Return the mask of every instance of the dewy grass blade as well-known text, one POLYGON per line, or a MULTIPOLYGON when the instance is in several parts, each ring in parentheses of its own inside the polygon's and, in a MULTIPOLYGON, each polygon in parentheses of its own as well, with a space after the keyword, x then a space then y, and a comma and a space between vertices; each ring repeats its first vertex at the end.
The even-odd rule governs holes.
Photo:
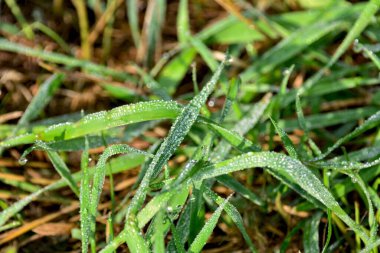
POLYGON ((340 206, 328 189, 326 188, 314 174, 299 161, 279 153, 269 152, 250 152, 222 162, 207 167, 195 174, 192 178, 192 180, 197 181, 204 180, 236 171, 254 167, 269 167, 274 175, 287 175, 291 178, 304 190, 331 210, 363 239, 363 241, 368 242, 369 238, 363 229, 354 222, 340 206))
POLYGON ((265 53, 259 61, 251 67, 247 68, 241 75, 242 81, 244 83, 256 77, 258 72, 268 73, 276 68, 280 64, 293 57, 309 46, 313 43, 330 33, 331 31, 338 30, 342 27, 342 22, 337 22, 329 23, 320 22, 311 25, 307 27, 302 28, 285 39, 278 44, 274 47, 265 53))
MULTIPOLYGON (((225 205, 224 209, 230 218, 231 218, 242 234, 252 253, 253 252, 257 252, 253 243, 244 226, 243 220, 239 212, 236 208, 235 206, 228 202, 225 205)), ((225 200, 221 197, 219 196, 210 189, 206 187, 205 194, 206 195, 219 205, 222 205, 225 200)))
POLYGON ((195 253, 201 252, 202 249, 207 242, 208 239, 211 235, 216 225, 223 210, 228 202, 229 198, 226 198, 220 205, 212 215, 203 227, 190 246, 188 252, 195 253))
POLYGON ((359 36, 368 25, 371 21, 371 20, 378 10, 380 6, 380 0, 370 0, 365 7, 349 32, 346 36, 325 67, 321 68, 318 72, 305 82, 305 84, 298 90, 298 94, 302 95, 305 91, 309 89, 323 76, 327 69, 331 67, 344 53, 350 46, 355 39, 359 36))
POLYGON ((149 120, 166 119, 172 119, 178 116, 182 108, 177 103, 170 101, 152 101, 150 102, 142 102, 134 104, 121 106, 108 111, 106 111, 90 114, 84 117, 80 120, 74 123, 65 123, 54 125, 45 129, 28 134, 19 136, 15 138, 1 142, 0 141, 0 146, 10 147, 12 146, 32 143, 36 140, 48 141, 59 140, 64 140, 71 139, 93 133, 98 133, 104 130, 115 127, 135 123, 149 120))
POLYGON ((76 195, 79 196, 79 190, 77 185, 73 177, 72 176, 70 171, 65 163, 62 159, 57 152, 51 150, 45 143, 38 141, 35 145, 25 150, 21 157, 19 158, 20 163, 26 163, 27 160, 26 157, 30 152, 36 149, 40 149, 45 151, 46 153, 47 151, 48 156, 56 170, 60 175, 66 182, 76 195))
POLYGON ((363 124, 358 127, 353 131, 347 135, 340 139, 324 153, 317 157, 315 160, 320 160, 324 158, 337 148, 346 142, 358 136, 368 130, 378 126, 380 123, 380 111, 378 111, 378 112, 367 119, 363 124))
POLYGON ((183 253, 185 253, 186 252, 182 243, 182 241, 176 227, 175 226, 171 220, 171 231, 173 236, 173 240, 176 252, 183 253))
POLYGON ((89 237, 95 235, 91 235, 90 224, 90 216, 89 212, 90 204, 90 177, 88 169, 89 161, 89 146, 87 137, 85 137, 85 148, 82 153, 81 158, 81 169, 82 175, 80 185, 80 221, 81 229, 82 249, 82 253, 87 253, 88 251, 89 237))
POLYGON ((280 137, 282 141, 284 144, 285 148, 290 156, 293 158, 297 159, 298 157, 297 151, 296 150, 292 142, 284 130, 278 126, 276 122, 270 117, 270 119, 277 133, 280 137))
MULTIPOLYGON (((106 162, 108 158, 112 156, 117 154, 121 154, 133 152, 134 153, 145 154, 145 152, 131 147, 125 144, 118 144, 107 147, 100 157, 95 168, 92 187, 90 195, 90 204, 89 208, 90 222, 91 233, 95 233, 96 229, 96 222, 97 208, 99 203, 100 195, 102 191, 103 186, 106 173, 106 162)), ((91 240, 91 247, 95 249, 95 241, 91 240)))

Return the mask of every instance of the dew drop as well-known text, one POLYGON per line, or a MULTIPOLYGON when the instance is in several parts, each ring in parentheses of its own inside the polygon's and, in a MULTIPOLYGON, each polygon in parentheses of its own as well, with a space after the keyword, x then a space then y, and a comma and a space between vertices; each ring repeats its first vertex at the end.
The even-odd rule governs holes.
POLYGON ((283 76, 286 76, 290 74, 290 70, 288 69, 286 69, 282 72, 283 76))
POLYGON ((353 45, 353 51, 356 53, 358 53, 362 51, 362 46, 360 44, 358 39, 355 39, 353 45))
POLYGON ((20 165, 25 165, 28 161, 25 157, 21 157, 18 161, 20 165))
POLYGON ((210 99, 208 103, 209 108, 210 107, 214 107, 215 105, 215 100, 214 99, 210 99))

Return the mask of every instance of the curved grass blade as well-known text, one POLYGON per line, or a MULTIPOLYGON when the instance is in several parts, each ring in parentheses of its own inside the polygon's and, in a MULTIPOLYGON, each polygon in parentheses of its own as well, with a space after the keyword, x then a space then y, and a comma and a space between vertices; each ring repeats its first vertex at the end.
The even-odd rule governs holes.
POLYGON ((37 140, 47 141, 60 140, 66 140, 94 133, 98 133, 104 130, 115 127, 150 120, 174 118, 180 113, 181 107, 176 103, 172 101, 152 101, 150 102, 142 102, 134 104, 121 106, 108 111, 106 111, 90 114, 84 117, 80 120, 74 123, 64 123, 51 126, 45 129, 36 130, 35 133, 31 133, 0 142, 0 146, 9 147, 24 144, 32 143, 37 140))
POLYGON ((377 236, 377 231, 378 225, 376 220, 372 201, 368 190, 366 185, 358 173, 354 172, 351 172, 347 174, 354 180, 355 183, 356 181, 364 193, 368 206, 368 220, 370 227, 370 239, 369 243, 371 243, 375 241, 377 236))
MULTIPOLYGON (((224 209, 230 218, 231 218, 242 234, 252 253, 253 252, 257 252, 257 251, 244 226, 243 220, 239 212, 234 205, 228 202, 226 202, 224 209)), ((205 195, 206 195, 219 205, 223 204, 225 200, 221 197, 219 196, 210 189, 207 186, 205 190, 205 195)))
MULTIPOLYGON (((95 233, 96 229, 96 214, 99 201, 103 186, 106 173, 106 163, 108 158, 114 155, 119 154, 129 153, 131 152, 141 154, 146 154, 145 152, 134 148, 126 144, 116 144, 106 148, 100 157, 96 166, 95 171, 93 177, 93 182, 91 191, 90 196, 89 210, 90 218, 90 223, 91 233, 95 233)), ((91 239, 92 248, 95 248, 95 241, 91 239)), ((90 238, 94 239, 94 235, 90 238)))
POLYGON ((40 149, 45 151, 46 153, 47 151, 48 156, 57 172, 59 173, 61 177, 65 180, 67 184, 78 197, 79 195, 79 190, 77 185, 70 171, 65 163, 62 159, 57 152, 51 150, 45 143, 38 141, 35 145, 31 147, 24 151, 24 152, 20 158, 20 163, 26 163, 27 161, 26 156, 31 152, 36 149, 40 149))
POLYGON ((191 179, 195 181, 199 181, 237 171, 253 167, 267 167, 271 168, 274 175, 287 175, 304 190, 323 204, 329 209, 330 209, 363 239, 363 241, 368 242, 369 238, 363 229, 354 222, 340 206, 328 189, 327 189, 315 175, 299 161, 279 153, 269 152, 258 152, 256 153, 250 152, 222 162, 207 167, 195 174, 191 179))
POLYGON ((375 127, 379 125, 380 123, 380 111, 378 111, 378 112, 367 119, 363 124, 358 127, 353 131, 347 135, 340 139, 331 147, 324 153, 317 157, 315 160, 320 160, 324 158, 337 148, 349 140, 358 136, 366 131, 375 127))
POLYGON ((292 142, 284 130, 278 126, 276 122, 270 117, 270 119, 277 133, 280 137, 282 141, 284 144, 285 148, 290 156, 291 157, 297 159, 298 157, 298 155, 294 146, 292 142))
POLYGON ((222 212, 225 208, 226 204, 227 204, 230 197, 229 197, 223 201, 209 219, 198 234, 190 246, 188 252, 195 253, 201 252, 202 249, 207 242, 208 239, 211 235, 217 223, 222 212))

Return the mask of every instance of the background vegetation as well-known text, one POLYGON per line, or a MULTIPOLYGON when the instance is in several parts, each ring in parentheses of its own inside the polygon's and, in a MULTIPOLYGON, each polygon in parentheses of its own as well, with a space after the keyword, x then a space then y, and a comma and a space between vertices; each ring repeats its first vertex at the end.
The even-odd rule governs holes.
POLYGON ((380 172, 380 116, 379 57, 380 45, 379 0, 361 1, 330 0, 240 1, 218 0, 212 1, 118 0, 26 1, 0 0, 0 187, 0 244, 4 252, 238 252, 378 252, 380 241, 377 227, 380 220, 379 176, 380 172))

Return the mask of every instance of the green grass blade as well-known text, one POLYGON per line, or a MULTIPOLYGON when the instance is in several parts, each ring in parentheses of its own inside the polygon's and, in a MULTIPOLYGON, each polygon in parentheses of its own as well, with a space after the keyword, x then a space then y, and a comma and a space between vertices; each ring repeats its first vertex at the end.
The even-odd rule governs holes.
POLYGON ((229 198, 226 198, 222 203, 216 210, 209 219, 203 227, 190 246, 188 252, 196 253, 201 252, 208 239, 211 235, 217 223, 222 212, 225 208, 225 207, 228 202, 229 198))
POLYGON ((340 206, 333 196, 313 173, 300 162, 282 154, 271 152, 260 152, 254 153, 250 152, 222 162, 206 167, 193 176, 192 180, 198 181, 244 169, 254 167, 270 167, 275 175, 287 175, 291 178, 304 190, 323 204, 330 209, 363 239, 366 243, 369 239, 367 235, 362 228, 355 223, 340 206))
POLYGON ((324 158, 337 148, 349 140, 350 140, 358 136, 368 130, 378 126, 380 123, 380 111, 379 111, 373 115, 366 120, 363 124, 359 126, 353 131, 347 135, 342 138, 341 138, 332 146, 328 148, 328 150, 321 155, 315 159, 320 160, 324 158))
POLYGON ((121 106, 108 111, 99 112, 87 115, 77 122, 73 123, 67 123, 54 125, 46 129, 40 130, 35 133, 23 135, 15 138, 0 142, 0 146, 10 147, 12 146, 32 143, 36 140, 48 141, 57 140, 64 140, 71 139, 93 133, 98 133, 104 130, 115 127, 139 122, 151 120, 174 118, 180 113, 181 107, 174 102, 168 101, 152 101, 150 102, 142 102, 134 104, 121 106))
POLYGON ((60 156, 59 156, 57 152, 50 150, 50 149, 45 143, 38 141, 35 145, 31 147, 24 151, 24 152, 20 158, 20 163, 26 163, 26 156, 32 151, 36 149, 40 149, 45 151, 46 153, 47 151, 48 156, 57 172, 59 173, 61 177, 65 180, 67 184, 78 197, 79 195, 79 191, 78 187, 67 166, 60 156))
POLYGON ((90 207, 90 177, 88 169, 89 157, 89 146, 88 141, 86 136, 85 139, 85 148, 82 153, 81 158, 81 170, 82 174, 80 186, 80 223, 81 227, 82 249, 82 253, 87 253, 88 251, 89 238, 91 234, 89 209, 90 207))
POLYGON ((322 214, 322 212, 319 212, 315 214, 310 218, 309 218, 305 225, 303 229, 304 233, 303 238, 303 243, 304 251, 305 253, 309 253, 320 252, 319 243, 319 226, 322 214))
POLYGON ((190 48, 183 50, 180 54, 175 57, 167 64, 165 66, 161 71, 158 77, 158 81, 164 89, 168 91, 169 94, 173 94, 176 90, 177 87, 184 77, 188 70, 190 65, 196 56, 196 52, 194 48, 190 48))
MULTIPOLYGON (((93 177, 93 182, 90 196, 89 213, 91 218, 90 221, 91 232, 95 234, 96 228, 96 221, 97 209, 99 202, 103 186, 106 173, 106 163, 109 157, 118 154, 130 153, 131 152, 141 154, 146 154, 145 152, 137 149, 133 148, 126 144, 118 144, 107 147, 100 157, 97 163, 93 177)), ((93 241, 90 243, 95 244, 95 242, 93 241)))
POLYGON ((360 14, 359 18, 358 18, 353 26, 349 31, 349 32, 337 49, 332 57, 329 62, 327 66, 332 66, 343 54, 350 46, 352 43, 362 32, 368 25, 371 21, 371 20, 376 13, 380 7, 380 1, 378 0, 370 0, 366 5, 364 9, 360 14))
POLYGON ((0 50, 27 55, 28 56, 35 57, 48 62, 65 65, 65 66, 73 68, 78 67, 82 68, 82 69, 91 73, 96 73, 96 75, 101 75, 105 77, 112 77, 118 80, 125 81, 129 81, 134 82, 135 78, 125 72, 112 69, 108 67, 96 64, 89 61, 77 59, 76 58, 57 53, 49 52, 42 50, 32 48, 11 42, 5 39, 0 39, 0 50))
POLYGON ((378 248, 380 245, 380 238, 376 240, 376 241, 369 244, 362 250, 361 249, 360 253, 368 253, 375 249, 379 249, 378 248))
POLYGON ((293 33, 274 47, 265 53, 259 61, 251 67, 248 68, 243 72, 241 76, 243 83, 247 82, 257 76, 257 73, 267 73, 275 69, 278 65, 295 56, 315 42, 328 34, 333 31, 339 30, 342 26, 341 22, 326 23, 322 22, 320 23, 316 23, 309 26, 301 29, 293 33))
POLYGON ((69 45, 64 41, 60 35, 46 25, 40 22, 33 22, 35 23, 31 24, 31 27, 39 30, 44 33, 56 42, 65 52, 70 54, 71 53, 71 49, 69 45))
MULTIPOLYGON (((257 252, 257 251, 253 243, 244 226, 243 220, 239 212, 236 208, 235 206, 228 202, 225 205, 224 209, 227 214, 228 214, 240 231, 249 247, 251 252, 257 252)), ((205 195, 206 195, 219 205, 223 204, 225 200, 221 197, 219 196, 210 189, 206 187, 205 195)))
POLYGON ((175 246, 176 252, 183 253, 185 253, 186 252, 182 243, 182 241, 180 237, 179 232, 178 233, 177 229, 173 223, 172 221, 171 224, 171 230, 173 237, 174 244, 175 246))
POLYGON ((59 73, 53 75, 46 80, 41 86, 36 96, 32 100, 25 111, 18 123, 17 130, 22 126, 27 124, 38 116, 46 105, 47 105, 53 96, 60 86, 65 76, 63 73, 59 73))
POLYGON ((138 0, 127 0, 126 2, 129 25, 131 30, 132 37, 136 48, 138 48, 140 44, 139 21, 138 23, 138 19, 139 14, 138 5, 138 0))
POLYGON ((359 36, 368 25, 373 17, 376 13, 380 6, 380 0, 370 0, 365 7, 361 12, 359 17, 354 24, 352 28, 351 28, 341 44, 340 44, 338 48, 325 67, 320 69, 317 73, 307 80, 300 90, 297 92, 301 95, 307 90, 311 88, 323 75, 327 69, 331 67, 344 53, 350 46, 354 40, 358 38, 359 36))
POLYGON ((188 105, 184 108, 172 126, 168 135, 160 147, 153 159, 135 195, 130 206, 131 210, 131 213, 135 213, 139 208, 144 200, 148 189, 151 178, 160 171, 160 170, 180 144, 189 131, 198 116, 200 109, 205 102, 207 98, 213 90, 219 78, 224 67, 225 62, 222 62, 210 80, 198 95, 191 100, 188 105))
POLYGON ((165 217, 163 212, 165 212, 162 210, 160 211, 159 211, 155 217, 154 222, 154 226, 153 239, 152 237, 153 243, 153 252, 162 253, 166 252, 165 251, 165 241, 164 243, 165 237, 165 223, 168 221, 164 220, 169 218, 165 217))
MULTIPOLYGON (((325 113, 307 116, 305 118, 306 125, 309 130, 327 127, 332 126, 339 124, 350 122, 361 119, 364 117, 368 117, 378 112, 378 108, 370 106, 363 107, 352 109, 348 109, 344 110, 325 113)), ((292 120, 279 120, 278 125, 286 131, 292 131, 295 129, 299 128, 298 120, 290 119, 292 120)))
POLYGON ((245 116, 234 126, 233 131, 226 131, 222 129, 215 125, 214 126, 210 126, 211 130, 215 131, 222 137, 226 140, 219 143, 213 154, 213 161, 219 161, 225 158, 225 156, 230 152, 231 146, 238 147, 243 147, 239 150, 247 150, 254 151, 259 149, 258 147, 253 145, 250 141, 242 137, 244 135, 258 123, 263 114, 270 102, 271 94, 267 94, 247 112, 245 116), (228 145, 228 141, 231 145, 228 145))
POLYGON ((183 43, 187 42, 190 37, 189 19, 189 15, 188 0, 180 0, 178 13, 177 20, 177 31, 178 41, 183 44, 183 43))
POLYGON ((35 35, 31 27, 27 22, 20 9, 18 5, 17 4, 16 0, 5 0, 6 3, 10 9, 12 13, 16 18, 18 22, 21 26, 25 34, 28 39, 33 40, 35 35))
POLYGON ((284 146, 290 156, 291 157, 297 159, 298 157, 297 151, 296 151, 295 147, 290 139, 284 130, 278 126, 276 122, 271 118, 270 119, 277 133, 280 137, 282 141, 284 144, 284 146))

